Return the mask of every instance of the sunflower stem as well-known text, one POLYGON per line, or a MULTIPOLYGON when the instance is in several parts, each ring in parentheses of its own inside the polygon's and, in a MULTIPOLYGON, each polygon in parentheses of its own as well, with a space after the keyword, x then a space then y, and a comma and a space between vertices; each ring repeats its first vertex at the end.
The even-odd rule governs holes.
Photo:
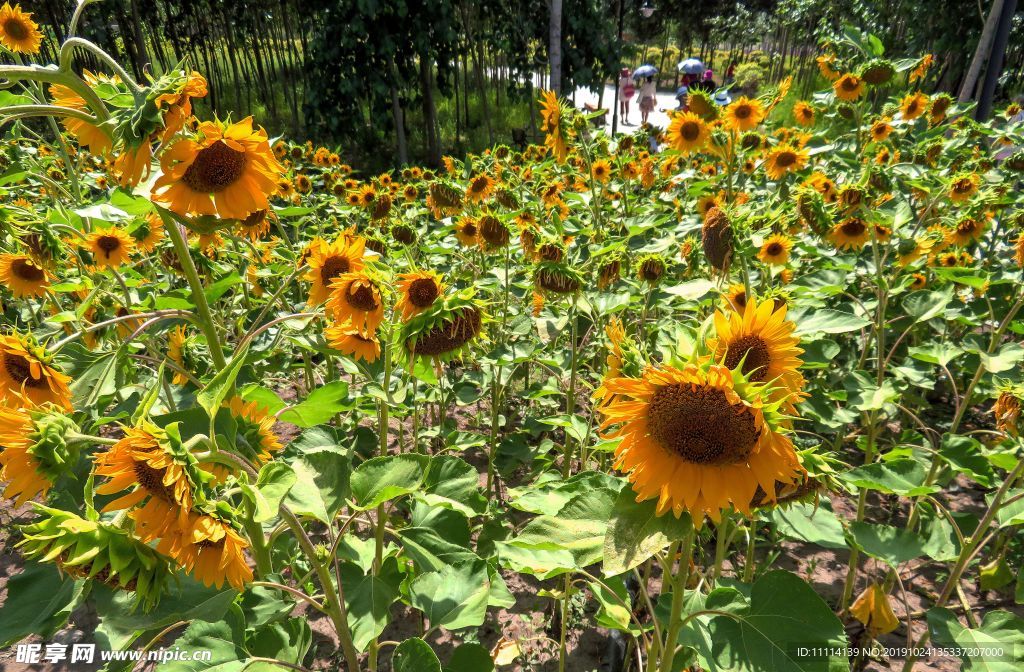
MULTIPOLYGON (((672 672, 675 655, 678 644, 678 635, 683 624, 682 613, 684 598, 684 593, 688 580, 690 563, 694 547, 695 529, 691 526, 682 542, 670 546, 668 562, 670 568, 674 553, 679 552, 679 565, 675 575, 672 579, 672 596, 670 618, 658 668, 658 672, 672 672)), ((654 660, 650 662, 649 669, 653 671, 654 660)))
POLYGON ((567 573, 564 578, 563 593, 561 604, 560 632, 559 649, 559 672, 565 672, 566 665, 569 606, 572 585, 571 574, 567 573))
MULTIPOLYGON (((575 297, 573 297, 569 312, 569 318, 571 323, 570 336, 571 359, 570 380, 566 405, 566 414, 571 417, 575 411, 575 402, 577 378, 578 358, 577 334, 578 330, 575 297)), ((565 431, 564 453, 562 474, 564 479, 568 479, 571 472, 571 466, 573 454, 573 445, 569 433, 565 431)))
POLYGON ((745 563, 744 562, 743 579, 743 583, 751 583, 754 579, 756 568, 756 560, 755 556, 756 548, 756 542, 757 518, 752 515, 749 521, 745 563))
POLYGON ((197 322, 206 339, 215 368, 219 371, 226 367, 226 363, 214 322, 206 297, 203 285, 179 226, 179 222, 185 226, 179 215, 158 207, 157 210, 163 221, 191 290, 191 298, 196 307, 197 322))

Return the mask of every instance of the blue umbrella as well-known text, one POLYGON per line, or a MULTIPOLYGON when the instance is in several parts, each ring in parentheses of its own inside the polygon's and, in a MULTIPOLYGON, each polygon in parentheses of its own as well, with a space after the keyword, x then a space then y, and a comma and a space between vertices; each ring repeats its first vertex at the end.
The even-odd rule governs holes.
POLYGON ((682 61, 677 66, 679 71, 685 74, 698 75, 702 74, 704 72, 705 68, 704 64, 698 59, 694 58, 689 58, 682 61))
POLYGON ((651 77, 657 74, 658 70, 653 65, 645 64, 637 68, 633 73, 633 78, 651 77))

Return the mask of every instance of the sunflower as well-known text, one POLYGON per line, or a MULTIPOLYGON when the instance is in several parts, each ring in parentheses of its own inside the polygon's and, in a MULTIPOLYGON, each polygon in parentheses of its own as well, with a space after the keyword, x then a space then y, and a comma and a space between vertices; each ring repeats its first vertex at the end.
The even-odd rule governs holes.
POLYGON ((263 238, 270 231, 271 221, 276 220, 276 215, 273 210, 264 209, 254 211, 247 217, 238 221, 238 228, 240 233, 254 243, 263 238))
POLYGON ((409 203, 416 201, 419 195, 419 190, 415 185, 409 184, 404 187, 402 191, 405 201, 409 203))
POLYGON ((29 256, 18 254, 2 254, 0 258, 0 282, 11 291, 16 298, 31 297, 44 296, 50 283, 50 276, 48 272, 29 256))
POLYGON ((311 192, 313 184, 310 178, 304 174, 299 174, 295 176, 293 184, 296 191, 300 194, 307 194, 311 192))
POLYGON ((789 237, 782 234, 774 234, 764 241, 757 255, 762 262, 771 265, 776 265, 780 266, 784 265, 788 262, 793 243, 789 237))
POLYGON ((253 573, 246 561, 245 552, 250 545, 227 520, 227 516, 219 511, 214 516, 203 513, 191 513, 183 524, 169 531, 168 535, 157 545, 156 550, 174 559, 204 585, 220 588, 226 582, 241 592, 253 578, 253 573))
POLYGON ((381 345, 379 339, 375 336, 364 336, 356 329, 347 324, 339 324, 328 327, 325 331, 325 336, 328 342, 329 346, 339 351, 344 355, 370 363, 376 362, 381 353, 381 345))
POLYGON ((949 108, 954 102, 951 96, 945 93, 940 93, 933 98, 929 110, 929 124, 934 127, 943 121, 949 108))
POLYGON ((152 146, 147 138, 137 144, 128 146, 115 157, 111 169, 112 174, 116 176, 121 187, 138 186, 144 178, 148 178, 151 171, 152 153, 152 146))
POLYGON ((371 184, 364 184, 357 190, 358 204, 364 208, 368 208, 374 204, 378 197, 377 189, 371 184))
POLYGON ((714 360, 733 370, 741 367, 743 376, 750 381, 769 384, 772 389, 768 394, 775 401, 782 400, 790 412, 803 395, 804 378, 798 370, 802 363, 798 356, 803 352, 798 346, 800 340, 793 335, 796 325, 785 319, 787 310, 785 303, 780 305, 771 299, 758 302, 755 298, 746 302, 742 310, 728 311, 719 310, 714 316, 716 337, 707 340, 714 360))
POLYGON ((187 337, 184 325, 180 325, 169 332, 168 343, 168 351, 167 355, 170 360, 175 363, 180 370, 175 370, 172 382, 176 385, 183 386, 189 382, 189 377, 182 371, 187 371, 185 359, 185 352, 187 341, 187 337))
POLYGON ((640 378, 622 377, 606 379, 601 387, 605 395, 614 397, 598 409, 603 416, 602 429, 618 423, 619 429, 609 436, 622 439, 615 450, 617 468, 626 472, 639 501, 657 499, 657 514, 690 512, 695 526, 702 526, 704 513, 717 522, 730 505, 747 514, 758 486, 773 499, 777 483, 790 484, 803 473, 791 441, 778 431, 775 407, 764 399, 763 386, 747 382, 742 375, 716 363, 688 364, 680 368, 665 366, 648 368, 640 378))
POLYGON ((398 276, 397 288, 399 295, 395 308, 401 315, 403 321, 407 322, 413 317, 430 308, 444 294, 444 285, 440 275, 433 271, 404 273, 398 276))
POLYGON ((594 161, 591 167, 591 176, 593 180, 599 183, 605 183, 610 179, 611 173, 611 165, 606 159, 599 159, 594 161))
POLYGON ((951 229, 946 233, 945 240, 948 244, 960 246, 965 246, 981 238, 986 228, 986 221, 969 217, 964 217, 957 222, 956 226, 951 229))
POLYGON ((23 398, 36 405, 51 403, 71 411, 71 393, 68 386, 71 379, 52 365, 52 357, 26 337, 15 334, 0 335, 0 398, 9 406, 21 406, 23 398))
MULTIPOLYGON (((110 136, 97 125, 85 120, 71 117, 62 117, 62 124, 71 135, 76 138, 80 145, 88 148, 90 152, 99 155, 105 155, 112 149, 112 141, 110 136)), ((91 113, 84 99, 72 89, 64 85, 58 84, 51 84, 48 89, 54 105, 77 110, 82 112, 91 113)), ((94 88, 98 85, 117 86, 121 81, 117 78, 97 75, 87 70, 83 70, 83 78, 89 86, 94 88)))
POLYGON ((829 234, 830 240, 840 249, 859 250, 871 239, 871 231, 862 219, 857 217, 848 217, 833 226, 829 234))
POLYGON ((873 582, 854 602, 850 608, 849 613, 865 626, 869 636, 873 637, 891 632, 899 626, 899 622, 890 605, 887 593, 879 584, 873 582))
POLYGON ((271 460, 273 456, 282 449, 282 445, 274 432, 275 417, 268 412, 267 408, 254 401, 247 402, 240 397, 236 396, 223 403, 236 426, 234 449, 255 464, 261 465, 271 460))
POLYGON ((977 193, 980 187, 981 180, 979 175, 974 172, 969 174, 960 174, 956 175, 950 184, 948 191, 948 195, 951 201, 959 203, 968 200, 977 193))
POLYGON ((472 342, 480 335, 485 317, 482 306, 474 298, 471 288, 445 298, 430 309, 416 316, 403 325, 400 337, 411 362, 416 359, 444 362, 459 358, 472 342))
POLYGON ((765 167, 767 175, 774 180, 778 180, 788 173, 802 169, 808 161, 808 153, 804 150, 793 147, 787 144, 781 144, 771 150, 765 158, 765 167))
POLYGON ((908 78, 909 82, 913 82, 924 78, 934 61, 934 56, 931 54, 925 54, 920 60, 910 74, 908 78))
POLYGON ((380 289, 375 280, 365 272, 359 271, 340 275, 331 282, 330 288, 331 292, 327 302, 327 309, 339 323, 347 323, 365 337, 369 337, 377 329, 384 317, 384 305, 380 289))
POLYGON ((878 142, 882 142, 886 140, 892 132, 893 128, 889 122, 888 118, 881 118, 874 122, 870 128, 870 134, 873 141, 878 142))
POLYGON ((135 243, 131 235, 119 228, 114 226, 104 229, 98 229, 89 234, 85 240, 85 244, 91 253, 96 264, 101 267, 117 268, 126 262, 134 251, 135 243))
POLYGON ((847 74, 841 75, 833 84, 833 89, 836 97, 842 100, 851 102, 857 100, 862 94, 865 88, 864 82, 860 78, 853 74, 847 74))
POLYGON ((700 151, 710 137, 710 129, 701 117, 691 112, 685 112, 673 115, 666 132, 668 143, 672 148, 687 154, 700 151))
POLYGON ((927 278, 923 273, 917 272, 912 274, 912 281, 908 287, 912 290, 919 290, 924 289, 927 285, 927 278))
POLYGON ((731 127, 740 132, 752 130, 758 126, 764 118, 765 113, 761 104, 757 99, 749 99, 745 95, 726 107, 725 112, 725 118, 731 127))
POLYGON ((1019 267, 1024 268, 1024 231, 1016 238, 1014 245, 1015 247, 1014 257, 1019 267))
POLYGON ((815 110, 807 101, 797 101, 793 108, 793 113, 795 120, 798 125, 806 127, 813 126, 815 121, 815 110))
POLYGON ((269 210, 268 197, 275 193, 284 168, 274 157, 265 130, 254 130, 251 116, 237 123, 227 124, 206 121, 199 127, 200 141, 185 139, 177 141, 165 151, 161 160, 161 175, 156 181, 153 189, 154 199, 167 204, 170 209, 181 215, 214 215, 228 219, 243 219, 256 210, 269 210))
POLYGON ((902 100, 900 106, 901 115, 904 120, 912 120, 916 119, 928 109, 929 97, 920 92, 913 92, 906 95, 902 100))
POLYGON ((1003 389, 993 406, 992 411, 997 429, 1011 436, 1018 437, 1020 433, 1021 402, 1011 389, 1003 389))
POLYGON ((636 267, 636 276, 638 280, 653 285, 657 284, 663 277, 667 269, 667 265, 665 260, 661 255, 655 254, 647 254, 642 256, 637 260, 636 267))
POLYGON ((833 81, 839 78, 841 73, 833 67, 836 60, 835 54, 824 54, 816 58, 816 62, 823 77, 830 81, 833 81))
POLYGON ((37 496, 45 497, 59 475, 74 466, 78 459, 78 451, 64 440, 64 433, 74 425, 65 416, 55 415, 51 417, 62 419, 62 423, 46 422, 47 416, 41 410, 30 408, 24 404, 0 406, 0 481, 6 481, 7 485, 2 493, 4 497, 15 500, 15 505, 20 506, 37 496))
POLYGON ((545 144, 551 151, 558 163, 564 163, 568 155, 568 126, 566 116, 557 95, 552 91, 542 91, 541 114, 542 120, 541 129, 545 134, 545 144))
POLYGON ((169 425, 165 430, 145 422, 137 427, 125 427, 124 437, 106 450, 95 455, 94 475, 110 479, 95 488, 98 495, 107 495, 128 492, 107 503, 101 511, 131 510, 130 516, 136 522, 136 534, 145 542, 164 536, 169 531, 185 523, 195 501, 195 490, 202 481, 195 458, 182 446, 176 425, 169 425))
POLYGON ((140 251, 148 253, 153 251, 163 237, 164 233, 164 226, 162 220, 158 214, 154 213, 150 213, 145 217, 141 223, 132 230, 131 234, 135 247, 140 251))
POLYGON ((479 237, 480 233, 478 223, 476 220, 470 217, 461 217, 455 226, 455 235, 461 245, 465 247, 476 247, 479 243, 479 237))
POLYGON ((466 197, 469 202, 482 202, 488 199, 494 190, 495 180, 488 175, 482 174, 471 178, 466 189, 466 197))
POLYGON ((38 26, 32 19, 32 13, 23 12, 20 5, 11 6, 9 2, 5 2, 0 11, 0 44, 15 53, 36 54, 39 50, 43 34, 38 30, 38 26))
POLYGON ((365 251, 365 239, 358 237, 351 239, 340 237, 335 241, 329 244, 319 239, 317 244, 310 244, 310 254, 307 262, 310 269, 305 278, 312 283, 307 303, 311 306, 318 305, 329 298, 331 284, 336 278, 347 273, 361 271, 364 265, 363 258, 365 251))

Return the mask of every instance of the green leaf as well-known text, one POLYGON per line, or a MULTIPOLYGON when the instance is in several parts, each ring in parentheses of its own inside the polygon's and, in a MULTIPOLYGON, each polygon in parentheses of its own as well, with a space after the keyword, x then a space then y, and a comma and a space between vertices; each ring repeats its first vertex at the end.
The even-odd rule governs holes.
POLYGON ((383 564, 379 576, 366 575, 360 567, 352 563, 347 562, 340 564, 341 582, 344 587, 344 596, 348 622, 356 648, 361 652, 365 651, 370 642, 381 634, 389 621, 391 606, 398 597, 402 577, 396 558, 388 557, 383 564))
POLYGON ((399 533, 402 539, 404 550, 413 560, 420 571, 439 571, 448 565, 476 561, 479 557, 467 548, 445 539, 433 529, 413 526, 402 529, 399 533))
POLYGON ((1011 342, 1002 346, 998 352, 990 355, 984 352, 979 353, 980 359, 986 370, 992 373, 998 373, 1012 369, 1020 362, 1024 360, 1024 347, 1015 342, 1011 342))
POLYGON ((963 267, 935 267, 931 269, 938 278, 951 281, 958 284, 963 284, 975 289, 985 289, 990 282, 990 274, 982 270, 963 267))
POLYGON ((584 568, 601 560, 610 517, 618 494, 617 490, 608 488, 588 491, 573 498, 558 512, 557 516, 542 515, 530 521, 511 543, 516 546, 555 551, 567 551, 573 556, 576 568, 584 568))
POLYGON ((323 447, 307 451, 290 462, 295 475, 295 482, 288 491, 286 501, 294 513, 301 516, 311 516, 325 523, 330 523, 335 515, 344 505, 350 494, 350 476, 351 468, 350 457, 339 448, 323 447))
POLYGON ((637 630, 632 623, 630 611, 630 595, 621 577, 613 577, 603 582, 589 582, 589 587, 599 606, 599 610, 595 615, 595 620, 599 626, 624 631, 632 631, 637 630))
POLYGON ((908 348, 908 352, 911 357, 915 359, 923 362, 945 366, 951 361, 960 355, 964 353, 963 349, 955 345, 942 341, 932 342, 926 345, 908 348))
POLYGON ((275 414, 287 405, 273 391, 255 384, 250 384, 240 388, 239 393, 242 399, 248 402, 254 401, 259 406, 265 409, 270 414, 275 414))
POLYGON ((431 458, 431 462, 424 484, 424 499, 428 504, 443 506, 457 510, 469 517, 479 514, 486 508, 486 500, 480 490, 478 472, 474 467, 459 457, 448 455, 439 455, 431 458))
POLYGON ((348 397, 349 384, 344 381, 333 381, 315 390, 302 402, 285 410, 277 419, 291 423, 303 428, 308 428, 328 422, 337 414, 353 407, 348 397))
POLYGON ((219 408, 230 392, 238 375, 245 361, 248 350, 247 346, 240 351, 235 353, 224 369, 218 372, 214 377, 196 396, 196 403, 205 410, 210 418, 215 418, 219 408))
POLYGON ((180 650, 209 652, 210 659, 199 661, 172 660, 159 666, 162 672, 197 672, 201 670, 216 670, 216 672, 234 672, 242 670, 250 656, 244 647, 244 628, 239 607, 235 606, 227 613, 231 618, 217 622, 193 621, 174 643, 180 650))
MULTIPOLYGON (((849 666, 845 656, 824 659, 800 654, 799 647, 845 647, 846 639, 843 624, 809 585, 795 575, 784 571, 771 571, 757 580, 751 590, 748 609, 731 617, 719 616, 709 622, 715 662, 724 669, 732 671, 773 672, 845 672, 849 666)), ((708 608, 713 608, 709 595, 708 608)))
POLYGON ((425 480, 430 462, 429 456, 416 454, 401 454, 374 458, 366 461, 356 468, 351 477, 352 496, 359 510, 368 510, 397 497, 415 492, 425 480))
POLYGON ((409 587, 411 604, 424 613, 428 620, 431 628, 444 627, 451 630, 482 625, 485 619, 490 588, 486 563, 481 560, 475 562, 448 566, 440 571, 424 573, 414 579, 409 587))
POLYGON ((392 672, 442 672, 439 659, 428 644, 420 638, 411 638, 404 641, 395 648, 392 660, 392 672))
POLYGON ((870 321, 865 318, 850 313, 829 309, 817 309, 807 312, 799 312, 795 310, 788 316, 797 325, 794 333, 799 336, 816 333, 825 333, 834 334, 855 331, 870 325, 870 321))
POLYGON ((55 565, 47 563, 26 562, 22 571, 11 575, 6 586, 7 592, 5 600, 0 609, 0 645, 5 647, 31 634, 37 634, 46 639, 66 624, 71 613, 81 598, 86 581, 75 581, 61 576, 55 565))
POLYGON ((907 315, 913 318, 915 322, 921 322, 929 320, 941 314, 953 299, 953 288, 950 284, 941 289, 933 291, 916 291, 907 295, 902 302, 907 315))
POLYGON ((924 554, 924 540, 912 531, 885 525, 855 521, 850 525, 850 530, 858 547, 868 555, 885 562, 895 569, 901 564, 910 560, 920 557, 924 554))
POLYGON ((576 567, 575 557, 567 550, 550 550, 539 548, 520 546, 513 543, 497 541, 495 547, 499 558, 503 566, 517 573, 532 575, 542 580, 552 578, 573 571, 576 567))
POLYGON ((671 542, 683 539, 692 526, 689 516, 678 518, 671 514, 656 516, 656 500, 648 500, 637 504, 632 488, 623 488, 619 493, 612 509, 603 544, 603 571, 606 576, 615 576, 631 570, 668 546, 671 542))
POLYGON ((624 480, 604 473, 591 471, 578 473, 563 482, 558 475, 548 472, 535 482, 525 487, 513 488, 509 491, 510 503, 514 508, 531 513, 555 515, 572 498, 589 490, 611 487, 618 489, 622 487, 624 480))
POLYGON ((131 422, 132 426, 137 426, 141 420, 147 418, 160 393, 166 365, 166 360, 162 360, 153 383, 134 412, 131 417, 131 422))
POLYGON ((448 664, 444 666, 444 672, 494 672, 494 663, 487 649, 477 642, 467 642, 457 647, 449 660, 448 664))
POLYGON ((771 511, 770 518, 780 533, 789 538, 815 544, 827 548, 847 548, 843 527, 835 513, 823 506, 817 506, 808 502, 797 502, 783 507, 777 507, 771 511))
MULTIPOLYGON (((312 643, 312 631, 306 618, 290 618, 285 621, 266 624, 254 629, 246 638, 249 652, 254 656, 271 658, 300 666, 312 643)), ((270 663, 258 662, 248 667, 247 670, 263 670, 267 672, 282 670, 282 666, 270 663)))
POLYGON ((911 458, 900 458, 892 460, 874 463, 853 469, 838 476, 841 480, 857 487, 878 490, 884 493, 913 497, 936 492, 941 488, 933 485, 929 486, 923 485, 927 474, 926 466, 911 458))
POLYGON ((942 441, 939 451, 940 456, 957 471, 966 475, 985 487, 991 487, 994 483, 995 475, 991 464, 983 453, 983 447, 980 442, 970 437, 946 434, 942 437, 942 441))
POLYGON ((283 500, 297 481, 297 475, 291 466, 282 462, 273 461, 266 464, 260 469, 257 482, 255 487, 247 483, 240 483, 241 490, 251 499, 255 506, 253 517, 254 522, 262 523, 275 517, 278 513, 283 500))
POLYGON ((963 671, 1002 672, 1018 672, 1024 665, 1024 620, 1007 611, 995 610, 987 612, 978 628, 974 629, 963 626, 953 612, 944 608, 932 608, 926 613, 933 646, 964 650, 964 655, 959 655, 963 661, 963 671), (993 653, 1000 651, 1002 655, 967 655, 978 653, 987 653, 986 648, 993 653))

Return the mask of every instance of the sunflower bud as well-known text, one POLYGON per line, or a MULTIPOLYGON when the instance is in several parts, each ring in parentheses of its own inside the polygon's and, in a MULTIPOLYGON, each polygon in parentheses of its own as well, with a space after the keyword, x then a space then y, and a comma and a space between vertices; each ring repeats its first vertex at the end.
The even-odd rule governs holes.
POLYGON ((79 455, 77 444, 67 442, 67 434, 77 432, 79 428, 75 422, 67 416, 55 411, 38 411, 32 413, 32 430, 28 436, 29 441, 28 452, 36 458, 40 469, 51 481, 55 481, 60 475, 66 472, 77 463, 79 455))
POLYGON ((72 513, 32 503, 41 518, 30 524, 18 526, 24 539, 17 544, 25 558, 43 561, 54 560, 62 571, 72 576, 101 582, 113 589, 134 593, 134 608, 141 606, 145 612, 155 607, 165 590, 171 571, 168 560, 147 545, 129 535, 127 531, 102 522, 85 520, 72 513))
POLYGON ((895 69, 890 61, 883 59, 875 59, 865 65, 861 72, 860 76, 868 85, 878 86, 886 83, 892 78, 895 73, 895 69))

